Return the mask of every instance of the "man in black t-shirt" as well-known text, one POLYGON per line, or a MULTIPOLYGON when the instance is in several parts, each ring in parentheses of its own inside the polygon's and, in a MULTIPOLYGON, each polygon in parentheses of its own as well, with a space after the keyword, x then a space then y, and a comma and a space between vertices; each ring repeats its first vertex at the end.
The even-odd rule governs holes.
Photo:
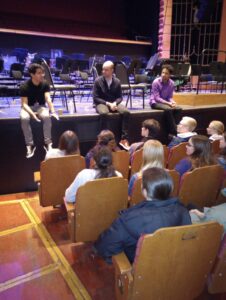
POLYGON ((38 64, 31 64, 29 67, 29 73, 32 78, 22 84, 20 88, 21 104, 22 106, 20 116, 21 120, 21 124, 25 139, 27 150, 26 158, 29 158, 33 156, 36 148, 34 145, 32 132, 30 124, 30 117, 39 122, 43 121, 43 130, 45 145, 44 147, 46 151, 50 150, 52 146, 51 129, 51 118, 49 112, 50 111, 52 116, 59 119, 55 112, 50 96, 50 87, 48 83, 44 79, 44 71, 42 66, 38 64), (47 102, 48 108, 45 106, 47 102))

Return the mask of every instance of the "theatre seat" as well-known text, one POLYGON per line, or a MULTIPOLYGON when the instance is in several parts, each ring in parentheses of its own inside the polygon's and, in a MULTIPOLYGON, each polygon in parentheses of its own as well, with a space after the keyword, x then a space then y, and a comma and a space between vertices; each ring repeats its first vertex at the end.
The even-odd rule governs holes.
MULTIPOLYGON (((40 205, 44 207, 49 206, 53 206, 63 204, 63 199, 65 191, 68 187, 73 181, 78 173, 85 168, 85 160, 83 156, 77 155, 72 155, 68 156, 62 157, 48 159, 48 160, 41 162, 40 170, 40 174, 39 195, 40 205)), ((38 179, 38 173, 35 174, 36 179, 38 179)))
POLYGON ((128 181, 125 179, 117 177, 112 178, 98 179, 87 182, 87 183, 79 188, 76 194, 76 203, 73 210, 72 205, 66 204, 68 215, 68 220, 70 235, 72 242, 82 242, 95 241, 102 232, 109 227, 114 220, 118 217, 118 212, 127 207, 128 191, 128 181))
POLYGON ((141 236, 137 244, 136 257, 132 266, 123 252, 113 257, 113 262, 115 269, 115 292, 117 300, 145 300, 157 300, 188 300, 195 299, 202 291, 205 285, 207 277, 211 270, 219 247, 223 230, 222 226, 215 222, 209 222, 200 224, 159 229, 155 233, 141 236))
POLYGON ((210 207, 216 204, 216 200, 222 181, 224 173, 224 169, 218 165, 213 165, 194 169, 193 171, 185 173, 182 177, 179 192, 179 197, 182 202, 186 205, 190 203, 194 204, 198 207, 210 207))
MULTIPOLYGON (((140 177, 135 181, 131 197, 130 196, 129 206, 133 206, 139 203, 144 200, 144 197, 141 190, 142 182, 142 178, 140 177)), ((167 170, 172 178, 174 186, 174 187, 172 195, 173 197, 177 197, 178 193, 180 176, 178 172, 175 170, 167 170)))
POLYGON ((123 176, 124 178, 128 179, 129 173, 129 158, 130 160, 129 153, 127 151, 121 150, 119 151, 112 152, 113 160, 113 164, 115 168, 115 170, 119 171, 123 176))
POLYGON ((168 169, 174 169, 177 163, 181 160, 186 157, 186 145, 188 144, 187 142, 183 142, 173 147, 169 150, 168 165, 168 169))

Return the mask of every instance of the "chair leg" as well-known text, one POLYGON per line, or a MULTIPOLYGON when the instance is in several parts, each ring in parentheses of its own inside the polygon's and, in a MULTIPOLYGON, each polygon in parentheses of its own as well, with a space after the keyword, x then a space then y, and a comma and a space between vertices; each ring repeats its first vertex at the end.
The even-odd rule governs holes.
POLYGON ((75 99, 74 95, 73 90, 71 90, 72 98, 73 98, 74 112, 77 112, 76 107, 75 99))
POLYGON ((143 110, 145 107, 145 89, 143 87, 143 110))
POLYGON ((63 92, 65 101, 65 103, 67 111, 68 111, 68 108, 67 97, 65 89, 63 92))

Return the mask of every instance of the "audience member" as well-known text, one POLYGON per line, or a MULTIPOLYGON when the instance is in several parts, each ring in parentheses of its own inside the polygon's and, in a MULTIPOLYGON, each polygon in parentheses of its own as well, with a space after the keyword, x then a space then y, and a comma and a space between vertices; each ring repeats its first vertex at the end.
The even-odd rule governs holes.
POLYGON ((220 121, 214 120, 213 122, 212 120, 208 126, 207 130, 207 134, 211 137, 208 138, 212 141, 216 140, 220 140, 222 137, 222 135, 224 131, 224 124, 220 121))
POLYGON ((94 154, 97 149, 103 147, 103 146, 107 146, 112 152, 119 150, 119 149, 116 144, 115 137, 114 133, 112 131, 108 130, 102 130, 97 137, 97 142, 95 146, 87 153, 85 157, 86 163, 86 167, 89 168, 90 166, 90 162, 93 157, 94 154))
POLYGON ((217 159, 219 164, 223 167, 226 172, 226 132, 224 132, 221 139, 220 140, 220 153, 217 159))
POLYGON ((76 193, 79 187, 89 181, 100 178, 108 178, 118 176, 118 177, 122 177, 121 173, 115 170, 112 164, 112 153, 110 149, 109 151, 109 148, 105 146, 100 148, 95 152, 93 157, 95 161, 96 165, 95 165, 94 169, 85 169, 79 172, 78 174, 72 183, 67 189, 65 193, 65 200, 68 202, 72 202, 72 203, 76 202, 76 193))
POLYGON ((188 142, 188 140, 193 136, 198 134, 195 132, 193 132, 195 129, 197 125, 196 119, 186 116, 184 117, 183 117, 179 124, 177 126, 177 136, 173 136, 173 137, 168 147, 171 148, 183 142, 188 142))
POLYGON ((171 194, 173 189, 173 183, 171 177, 164 169, 158 168, 150 168, 143 171, 142 181, 143 195, 146 200, 126 210, 121 211, 119 218, 114 221, 110 228, 103 232, 95 244, 95 248, 100 255, 110 264, 112 256, 124 251, 131 263, 134 261, 137 242, 141 235, 146 234, 150 234, 163 227, 186 225, 191 224, 191 220, 188 210, 181 204, 177 198, 171 198, 171 194))
POLYGON ((133 175, 130 179, 129 183, 128 192, 128 196, 130 197, 132 193, 135 181, 139 178, 142 177, 142 172, 147 169, 153 167, 164 168, 164 151, 163 146, 159 141, 155 140, 149 140, 144 144, 143 151, 143 160, 141 170, 133 175))
POLYGON ((196 168, 210 165, 214 164, 214 161, 212 152, 211 148, 211 143, 207 136, 199 135, 195 135, 190 138, 186 147, 186 153, 188 157, 183 159, 176 165, 175 170, 178 171, 181 176, 185 173, 185 172, 194 170, 196 168))
POLYGON ((65 131, 60 137, 59 144, 58 148, 53 148, 48 151, 47 151, 45 159, 46 160, 50 158, 62 157, 63 156, 69 155, 80 154, 79 145, 79 141, 77 136, 73 131, 67 130, 69 131, 65 131))

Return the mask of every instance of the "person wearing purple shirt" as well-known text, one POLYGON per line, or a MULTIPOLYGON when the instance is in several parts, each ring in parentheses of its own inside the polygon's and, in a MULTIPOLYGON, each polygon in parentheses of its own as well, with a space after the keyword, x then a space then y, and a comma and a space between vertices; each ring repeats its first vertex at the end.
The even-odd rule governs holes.
POLYGON ((173 99, 174 86, 174 82, 170 78, 170 76, 172 72, 172 67, 169 65, 162 65, 161 77, 157 78, 153 81, 151 91, 150 106, 154 109, 159 109, 164 110, 164 113, 167 124, 167 127, 170 134, 176 134, 177 130, 177 126, 176 125, 181 117, 181 110, 182 110, 176 103, 173 99))

